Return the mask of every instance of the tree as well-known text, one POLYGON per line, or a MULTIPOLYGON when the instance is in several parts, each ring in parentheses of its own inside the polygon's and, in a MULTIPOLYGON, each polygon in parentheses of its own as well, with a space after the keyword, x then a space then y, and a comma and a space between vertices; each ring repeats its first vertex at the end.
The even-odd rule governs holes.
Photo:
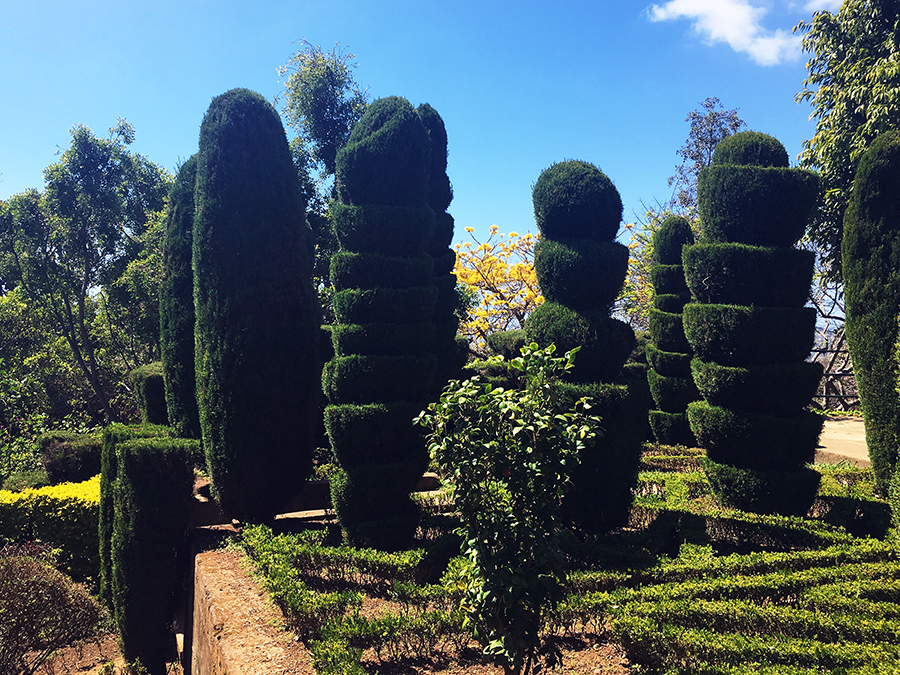
POLYGON ((539 289, 534 266, 534 249, 537 239, 531 234, 520 235, 513 231, 507 235, 499 234, 499 227, 492 225, 488 239, 481 243, 474 235, 473 227, 465 227, 472 241, 455 244, 457 256, 453 271, 461 288, 473 300, 466 319, 460 323, 459 332, 469 340, 471 350, 482 356, 487 355, 487 337, 493 333, 523 329, 526 317, 545 301, 539 289))
POLYGON ((119 414, 111 403, 111 393, 117 381, 112 355, 101 354, 100 346, 102 339, 93 325, 99 309, 98 290, 109 286, 118 280, 142 251, 142 237, 155 213, 162 209, 169 182, 168 173, 142 156, 130 153, 126 148, 134 139, 134 128, 120 119, 107 140, 99 139, 84 125, 72 128, 72 142, 59 161, 45 169, 45 191, 30 190, 15 196, 3 207, 3 242, 9 267, 4 271, 4 285, 20 285, 30 301, 37 303, 50 318, 57 333, 66 340, 78 368, 88 381, 107 420, 118 420, 119 414))
POLYGON ((805 142, 800 157, 800 165, 820 172, 823 178, 823 199, 808 230, 808 237, 821 248, 825 272, 830 279, 841 280, 841 246, 844 212, 851 198, 856 167, 863 152, 881 132, 900 127, 900 7, 892 0, 845 0, 836 14, 826 11, 815 12, 811 21, 801 21, 794 30, 803 34, 803 49, 811 54, 802 90, 797 95, 797 101, 809 101, 813 109, 811 117, 817 119, 815 135, 805 142))

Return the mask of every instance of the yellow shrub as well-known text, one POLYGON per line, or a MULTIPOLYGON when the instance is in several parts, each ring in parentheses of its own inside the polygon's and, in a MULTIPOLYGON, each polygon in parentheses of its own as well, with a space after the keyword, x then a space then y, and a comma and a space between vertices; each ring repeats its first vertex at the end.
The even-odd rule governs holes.
POLYGON ((100 483, 99 475, 87 481, 75 484, 68 483, 36 489, 28 489, 15 493, 0 490, 0 537, 16 540, 27 539, 39 540, 60 549, 59 562, 61 569, 77 580, 97 577, 99 567, 98 517, 99 511, 100 483))

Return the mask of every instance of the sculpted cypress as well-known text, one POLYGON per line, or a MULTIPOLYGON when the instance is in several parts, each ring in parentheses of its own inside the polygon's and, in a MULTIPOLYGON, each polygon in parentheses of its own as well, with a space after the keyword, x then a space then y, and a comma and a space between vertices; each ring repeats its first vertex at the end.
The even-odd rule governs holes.
POLYGON ((310 473, 319 394, 319 309, 311 278, 311 238, 299 184, 278 112, 261 96, 246 89, 235 89, 213 99, 201 126, 196 185, 193 253, 196 324, 196 386, 203 444, 214 491, 224 511, 244 520, 266 520, 280 511, 310 473))

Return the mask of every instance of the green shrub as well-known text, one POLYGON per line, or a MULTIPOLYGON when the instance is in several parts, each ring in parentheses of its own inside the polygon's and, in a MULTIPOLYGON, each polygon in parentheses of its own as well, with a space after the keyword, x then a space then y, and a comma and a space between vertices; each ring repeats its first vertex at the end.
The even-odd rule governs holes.
POLYGON ((507 360, 517 358, 521 352, 521 348, 526 345, 526 336, 524 328, 506 331, 500 331, 492 333, 487 336, 487 342, 490 349, 497 355, 501 356, 507 360))
POLYGON ((676 314, 680 314, 687 303, 691 301, 691 294, 686 292, 677 294, 654 294, 653 303, 654 308, 662 312, 676 314))
POLYGON ((128 375, 136 394, 142 423, 149 424, 166 425, 168 421, 168 415, 162 362, 155 362, 132 370, 128 375))
POLYGON ((235 89, 214 99, 201 124, 197 173, 197 213, 193 233, 195 284, 197 390, 204 450, 215 497, 226 512, 243 520, 266 520, 280 511, 311 471, 318 405, 320 367, 318 352, 320 313, 311 275, 311 235, 305 217, 299 182, 278 112, 262 96, 244 89, 235 89))
POLYGON ((682 248, 694 244, 694 235, 688 220, 682 216, 671 215, 666 218, 652 237, 652 262, 656 265, 682 265, 682 248))
POLYGON ((756 131, 745 131, 728 136, 718 143, 713 154, 712 165, 727 164, 788 168, 789 164, 788 154, 783 145, 773 137, 756 131))
POLYGON ((693 447, 698 443, 691 429, 686 412, 671 413, 660 410, 650 410, 649 415, 649 423, 656 439, 664 439, 670 443, 689 447, 693 447))
POLYGON ((431 257, 423 253, 411 256, 386 255, 379 253, 365 253, 343 250, 332 255, 330 265, 330 279, 336 291, 355 288, 360 289, 420 287, 425 286, 431 278, 434 264, 431 257))
POLYGON ((532 194, 536 224, 543 238, 552 239, 591 239, 597 241, 611 241, 617 233, 622 216, 622 204, 620 196, 611 180, 595 166, 585 161, 570 160, 557 163, 544 170, 533 187, 532 194))
POLYGON ((807 222, 817 203, 819 187, 819 176, 813 172, 797 169, 719 164, 703 168, 699 174, 697 191, 700 216, 703 223, 703 242, 708 243, 728 242, 764 246, 791 246, 803 236, 807 222))
POLYGON ((843 273, 846 304, 846 333, 865 421, 866 439, 878 488, 883 494, 887 493, 891 473, 897 464, 900 444, 900 401, 896 390, 899 368, 895 350, 898 340, 897 318, 900 313, 900 238, 897 233, 900 220, 900 132, 887 132, 878 137, 859 161, 851 199, 845 214, 842 248, 843 273))
MULTIPOLYGON (((41 454, 41 460, 46 473, 46 477, 50 484, 57 484, 65 482, 83 482, 99 474, 101 469, 101 458, 102 438, 96 434, 80 434, 64 431, 51 431, 43 434, 37 439, 41 454)), ((11 489, 11 485, 6 480, 6 489, 11 489)))
POLYGON ((649 328, 657 348, 666 352, 684 354, 689 352, 691 348, 686 337, 682 318, 682 314, 665 312, 659 310, 655 308, 649 308, 649 328))
POLYGON ((772 513, 801 516, 805 515, 816 494, 820 479, 820 474, 811 468, 797 470, 791 466, 788 471, 772 471, 759 468, 742 468, 728 464, 721 464, 709 459, 703 464, 706 474, 719 501, 726 507, 759 513, 772 513))
POLYGON ((86 590, 46 563, 29 556, 0 557, 0 664, 0 672, 12 674, 37 672, 43 663, 58 650, 80 640, 91 638, 97 633, 102 616, 101 607, 86 590))
POLYGON ((822 417, 814 413, 804 411, 786 418, 738 412, 730 409, 713 406, 704 401, 697 401, 688 405, 688 414, 693 432, 701 446, 707 450, 708 457, 715 462, 749 469, 790 471, 813 461, 818 438, 821 432, 823 421, 822 417))
POLYGON ((3 490, 14 492, 18 492, 30 488, 38 489, 44 487, 49 486, 51 483, 45 469, 35 469, 33 470, 27 470, 17 471, 9 475, 2 483, 3 490))
POLYGON ((662 264, 654 265, 651 269, 651 282, 654 287, 656 293, 663 294, 679 294, 689 292, 688 286, 685 278, 684 269, 680 263, 679 264, 663 265, 662 264))
POLYGON ((391 206, 374 203, 361 206, 353 206, 346 204, 335 204, 330 211, 333 229, 342 250, 363 253, 378 253, 390 256, 407 256, 416 255, 422 251, 431 238, 436 226, 434 212, 427 208, 391 206))
POLYGON ((333 450, 341 466, 351 467, 367 463, 393 463, 425 453, 420 428, 413 424, 413 420, 421 410, 421 404, 393 402, 390 406, 374 403, 361 404, 328 405, 325 410, 325 425, 333 450))
POLYGON ((130 661, 139 659, 151 674, 166 673, 167 656, 173 652, 174 636, 169 629, 177 584, 176 557, 183 544, 187 526, 193 482, 192 457, 197 440, 158 437, 133 439, 116 444, 117 467, 113 532, 111 551, 113 608, 124 657, 130 661))
MULTIPOLYGON (((447 172, 447 155, 448 137, 444 123, 437 111, 430 105, 426 103, 418 106, 416 113, 427 131, 430 141, 430 158, 428 192, 427 200, 430 207, 437 213, 445 212, 452 200, 453 192, 447 172)), ((442 248, 450 245, 449 241, 445 243, 438 241, 438 246, 442 248)))
POLYGON ((696 303, 691 303, 685 306, 682 316, 685 334, 695 354, 705 360, 731 366, 747 366, 771 364, 786 364, 804 360, 812 348, 815 334, 816 310, 811 307, 788 308, 696 303))
POLYGON ((350 356, 337 356, 324 367, 323 374, 323 390, 330 401, 336 404, 351 403, 388 403, 398 401, 425 400, 430 389, 435 365, 434 354, 388 356, 354 354, 350 356))
POLYGON ((734 243, 698 244, 685 249, 683 261, 691 292, 698 302, 707 303, 768 306, 773 307, 801 307, 807 302, 812 277, 815 255, 813 251, 782 247, 763 247, 734 243))
POLYGON ((648 381, 653 399, 659 409, 666 412, 681 413, 685 411, 688 404, 698 398, 698 391, 691 378, 664 376, 652 369, 647 372, 648 381))
POLYGON ((558 303, 576 310, 596 311, 610 308, 621 290, 628 268, 629 250, 625 245, 612 241, 575 241, 539 238, 535 247, 534 263, 541 290, 547 301, 558 303))
POLYGON ((341 199, 345 204, 366 206, 375 204, 394 206, 427 207, 429 167, 431 160, 431 142, 428 132, 408 100, 394 96, 377 100, 369 105, 365 114, 354 127, 346 144, 338 153, 336 179, 341 199))
POLYGON ((368 323, 364 324, 335 324, 331 330, 334 352, 338 354, 382 355, 412 355, 421 354, 429 350, 434 333, 434 325, 427 323, 400 324, 396 323, 368 323))
POLYGON ((777 365, 765 365, 748 368, 723 366, 713 362, 705 362, 698 358, 691 362, 694 382, 706 401, 713 405, 749 412, 768 413, 774 415, 789 415, 805 407, 816 392, 823 372, 822 364, 815 362, 800 362, 777 365))
POLYGON ((654 343, 649 343, 646 348, 647 360, 650 367, 659 373, 672 377, 692 377, 691 362, 693 355, 679 352, 671 352, 660 349, 654 343))
POLYGON ((163 272, 160 284, 160 352, 163 366, 168 417, 177 435, 190 438, 200 438, 201 434, 195 387, 194 329, 195 323, 192 261, 194 208, 194 190, 196 181, 197 159, 195 154, 181 166, 170 191, 162 252, 163 272))
POLYGON ((349 288, 335 293, 333 297, 333 307, 338 322, 347 324, 386 323, 409 324, 426 321, 432 317, 437 297, 437 290, 433 285, 419 287, 362 289, 349 288))

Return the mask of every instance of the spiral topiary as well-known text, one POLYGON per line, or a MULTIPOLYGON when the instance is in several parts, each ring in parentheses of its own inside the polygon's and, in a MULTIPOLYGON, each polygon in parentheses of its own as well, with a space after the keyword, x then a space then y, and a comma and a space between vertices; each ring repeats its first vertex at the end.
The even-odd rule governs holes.
POLYGON ((685 343, 668 339, 673 334, 682 335, 678 330, 684 305, 690 300, 690 293, 685 291, 683 275, 679 276, 674 268, 682 269, 682 252, 684 247, 694 243, 694 236, 689 223, 685 217, 671 215, 665 219, 653 236, 653 266, 668 266, 670 270, 667 275, 657 274, 652 277, 657 283, 654 287, 654 307, 650 310, 653 315, 665 315, 666 321, 657 316, 651 325, 651 342, 647 349, 647 357, 650 367, 647 375, 651 393, 657 408, 649 413, 650 425, 657 442, 664 444, 694 446, 696 442, 686 415, 687 405, 699 397, 690 372, 691 353, 679 350, 685 343))
POLYGON ((626 324, 610 317, 611 305, 624 284, 629 255, 627 247, 614 241, 622 215, 621 197, 609 178, 589 162, 572 160, 554 164, 542 173, 533 187, 534 212, 540 236, 534 255, 538 282, 547 300, 528 317, 525 328, 527 342, 556 346, 560 353, 580 346, 570 381, 560 395, 565 400, 587 395, 595 401, 597 413, 604 418, 604 438, 583 458, 564 508, 572 523, 587 532, 603 532, 626 522, 631 501, 631 488, 636 480, 646 408, 639 412, 638 396, 631 394, 621 371, 635 345, 634 331, 626 324))
POLYGON ((755 132, 740 132, 721 142, 715 151, 712 166, 701 170, 698 200, 704 229, 702 242, 685 248, 683 255, 685 277, 695 299, 683 309, 684 334, 696 355, 690 365, 695 385, 705 400, 689 403, 687 414, 694 434, 707 453, 704 466, 715 494, 725 506, 763 513, 805 514, 817 493, 818 473, 804 466, 813 459, 822 424, 820 416, 803 410, 815 393, 822 371, 821 364, 805 362, 814 341, 816 310, 804 307, 812 278, 812 255, 792 248, 803 232, 816 200, 819 178, 810 172, 787 168, 787 153, 775 138, 755 132))
POLYGON ((325 411, 326 429, 340 472, 331 479, 332 501, 346 539, 352 545, 396 551, 408 545, 418 524, 419 510, 409 496, 429 461, 425 445, 412 420, 433 394, 435 366, 435 307, 441 296, 434 274, 435 258, 426 252, 435 230, 435 212, 429 205, 429 196, 443 211, 449 203, 449 181, 428 182, 429 173, 446 167, 446 136, 434 110, 422 110, 432 135, 406 98, 392 97, 373 102, 352 132, 349 143, 337 156, 337 174, 343 202, 333 209, 333 225, 341 249, 331 258, 336 324, 332 330, 334 357, 323 369, 323 388, 330 402, 325 411))
POLYGON ((320 387, 319 335, 320 311, 311 276, 311 238, 299 184, 280 117, 274 107, 260 95, 245 89, 234 89, 213 100, 201 125, 195 198, 196 214, 193 233, 194 292, 196 317, 196 386, 204 450, 215 496, 225 511, 242 520, 263 521, 282 511, 311 471, 320 387))

